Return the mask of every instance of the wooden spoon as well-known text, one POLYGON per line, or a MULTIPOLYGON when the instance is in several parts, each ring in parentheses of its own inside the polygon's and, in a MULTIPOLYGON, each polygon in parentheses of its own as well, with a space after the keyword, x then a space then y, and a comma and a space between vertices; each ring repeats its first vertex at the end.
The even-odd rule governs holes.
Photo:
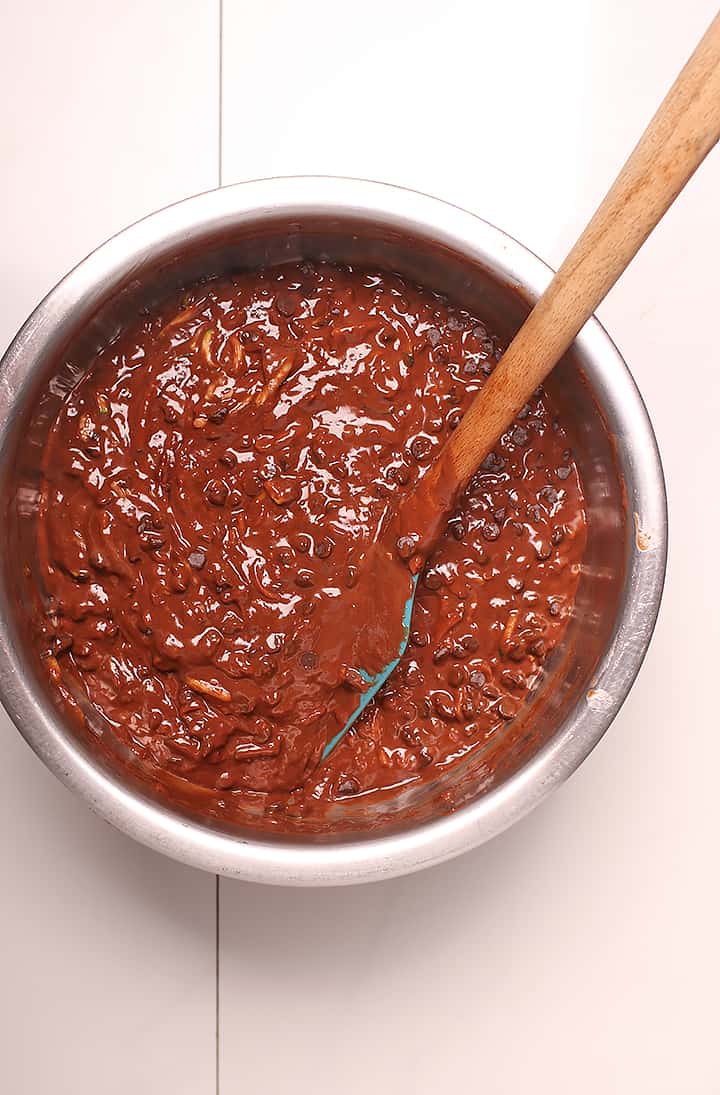
POLYGON ((366 615, 367 623, 349 642, 347 663, 368 668, 359 670, 367 686, 351 716, 324 749, 323 757, 333 748, 397 665, 407 643, 417 576, 443 529, 456 501, 496 441, 553 368, 720 137, 720 14, 717 15, 678 77, 604 199, 590 221, 430 469, 401 506, 365 559, 354 599, 355 610, 366 615), (402 564, 397 554, 410 557, 402 564))

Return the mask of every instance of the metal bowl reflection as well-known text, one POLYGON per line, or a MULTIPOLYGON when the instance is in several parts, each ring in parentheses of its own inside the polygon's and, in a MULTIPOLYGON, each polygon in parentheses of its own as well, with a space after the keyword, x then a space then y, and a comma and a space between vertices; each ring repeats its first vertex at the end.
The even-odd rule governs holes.
POLYGON ((654 627, 665 573, 667 517, 663 476, 654 436, 642 400, 615 346, 596 319, 587 324, 546 385, 570 434, 585 488, 588 511, 588 542, 574 616, 531 701, 504 733, 431 784, 403 792, 371 809, 347 804, 325 831, 276 838, 253 827, 203 817, 179 796, 175 805, 155 789, 151 775, 128 767, 78 734, 51 691, 28 636, 28 606, 23 592, 22 569, 33 564, 35 510, 42 448, 64 390, 61 376, 108 340, 131 313, 202 275, 311 257, 389 267, 444 293, 476 313, 507 341, 552 276, 548 267, 516 241, 471 214, 427 196, 377 183, 334 178, 290 178, 257 181, 203 194, 154 214, 108 241, 73 270, 37 308, 8 349, 0 373, 0 496, 6 503, 0 574, 0 694, 17 727, 46 764, 108 821, 148 845, 197 867, 255 881, 291 884, 337 884, 391 877, 439 862, 489 839, 526 813, 581 763, 611 723, 638 672, 654 627))

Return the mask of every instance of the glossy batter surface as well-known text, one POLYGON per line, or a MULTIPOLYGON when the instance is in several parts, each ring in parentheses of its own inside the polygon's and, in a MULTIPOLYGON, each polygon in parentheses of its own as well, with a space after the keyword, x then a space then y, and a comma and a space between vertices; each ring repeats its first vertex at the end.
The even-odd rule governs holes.
MULTIPOLYGON (((166 773, 200 786, 225 813, 260 804, 271 823, 318 815, 332 802, 428 779, 488 739, 516 715, 567 624, 586 536, 581 486, 564 431, 540 393, 522 412, 475 477, 419 581, 410 646, 378 700, 325 763, 318 765, 319 747, 328 739, 327 714, 304 682, 329 672, 349 692, 357 685, 347 667, 331 665, 323 642, 311 639, 357 581, 358 567, 384 519, 429 465, 499 357, 499 346, 480 320, 394 275, 305 263, 206 282, 137 321, 99 355, 63 407, 47 444, 38 532, 44 603, 35 627, 49 672, 68 697, 77 684, 114 734, 161 777, 166 773)), ((348 614, 345 627, 359 629, 363 621, 348 614)))

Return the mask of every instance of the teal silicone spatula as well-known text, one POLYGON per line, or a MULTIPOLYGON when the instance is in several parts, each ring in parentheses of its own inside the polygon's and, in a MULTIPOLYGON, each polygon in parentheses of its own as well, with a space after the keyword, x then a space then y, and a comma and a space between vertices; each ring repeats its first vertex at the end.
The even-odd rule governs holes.
POLYGON ((352 712, 327 743, 321 757, 327 757, 398 665, 408 640, 418 574, 444 528, 451 509, 488 452, 573 341, 720 136, 720 18, 718 14, 694 52, 592 218, 436 460, 382 532, 365 557, 350 601, 333 605, 333 613, 343 613, 345 632, 344 663, 356 667, 352 712))

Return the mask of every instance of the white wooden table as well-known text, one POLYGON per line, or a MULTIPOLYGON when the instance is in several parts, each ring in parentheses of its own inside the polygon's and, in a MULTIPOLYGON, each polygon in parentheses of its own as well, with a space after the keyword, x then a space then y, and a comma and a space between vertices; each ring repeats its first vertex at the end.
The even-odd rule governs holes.
MULTIPOLYGON (((578 774, 528 819, 476 853, 409 879, 349 890, 287 891, 221 881, 165 860, 107 827, 51 778, 4 718, 0 735, 0 869, 4 883, 0 925, 0 1089, 10 1095, 179 1095, 391 1092, 406 1095, 459 1091, 658 1095, 713 1095, 720 1090, 716 987, 720 973, 718 857, 720 730, 715 702, 720 605, 716 572, 720 526, 714 433, 720 413, 718 338, 720 152, 715 152, 600 313, 630 364, 655 422, 667 472, 672 528, 670 571, 661 619, 646 665, 620 717, 578 774), (696 411, 690 383, 705 392, 696 411)), ((4 50, 0 76, 0 342, 6 343, 32 306, 67 268, 113 231, 160 205, 221 183, 272 174, 333 173, 388 179, 438 194, 487 216, 556 265, 713 14, 714 0, 662 5, 655 0, 518 0, 513 5, 480 0, 367 0, 355 6, 323 0, 223 0, 135 0, 110 5, 91 0, 0 0, 4 50)))

